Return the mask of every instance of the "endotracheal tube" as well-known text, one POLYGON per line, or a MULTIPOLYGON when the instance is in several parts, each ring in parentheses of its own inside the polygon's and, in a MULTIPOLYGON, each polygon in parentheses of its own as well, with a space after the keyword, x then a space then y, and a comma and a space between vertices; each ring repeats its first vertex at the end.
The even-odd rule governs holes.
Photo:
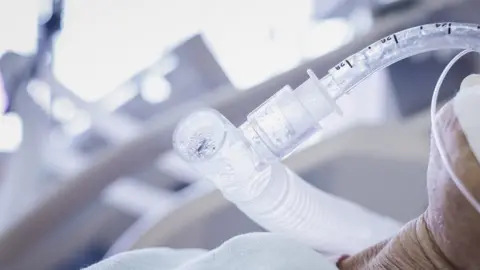
POLYGON ((174 134, 174 147, 178 154, 204 177, 213 182, 226 198, 233 202, 252 219, 268 230, 281 233, 299 240, 324 253, 333 255, 354 253, 396 233, 401 225, 395 221, 372 212, 355 204, 321 191, 311 186, 279 162, 289 155, 301 144, 321 129, 320 120, 333 113, 342 114, 336 101, 373 73, 398 61, 416 54, 441 49, 464 49, 480 51, 480 25, 449 23, 437 23, 412 28, 391 35, 371 45, 346 59, 331 69, 325 77, 318 79, 312 71, 307 71, 310 78, 294 90, 286 86, 248 115, 246 122, 237 128, 215 110, 203 110, 192 114, 181 121, 174 134))

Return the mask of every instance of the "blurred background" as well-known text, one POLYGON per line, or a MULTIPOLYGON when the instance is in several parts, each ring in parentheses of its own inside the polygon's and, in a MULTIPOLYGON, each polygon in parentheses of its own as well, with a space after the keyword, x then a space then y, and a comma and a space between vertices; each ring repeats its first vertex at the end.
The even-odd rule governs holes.
MULTIPOLYGON (((0 269, 68 270, 82 268, 121 251, 154 246, 213 248, 236 234, 263 230, 249 220, 182 162, 171 150, 172 131, 180 119, 198 108, 214 107, 237 125, 244 121, 248 113, 286 84, 296 87, 307 78, 306 69, 310 68, 320 77, 345 57, 393 32, 428 22, 451 21, 479 23, 480 1, 458 0, 192 0, 64 0, 12 0, 0 2, 0 190, 0 269)), ((355 202, 401 221, 407 221, 419 215, 426 207, 425 178, 429 147, 429 119, 427 111, 436 79, 455 51, 440 51, 410 58, 374 75, 339 103, 345 112, 345 117, 331 117, 324 122, 322 131, 286 161, 287 165, 317 187, 355 202)), ((469 56, 460 61, 449 75, 441 94, 443 101, 452 96, 465 76, 478 70, 479 60, 469 56)))

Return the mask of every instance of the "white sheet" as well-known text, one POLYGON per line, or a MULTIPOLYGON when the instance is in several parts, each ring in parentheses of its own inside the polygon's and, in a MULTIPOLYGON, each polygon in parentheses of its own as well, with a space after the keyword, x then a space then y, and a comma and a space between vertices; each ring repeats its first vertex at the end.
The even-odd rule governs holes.
POLYGON ((320 270, 333 270, 338 269, 327 258, 307 247, 292 240, 270 233, 253 233, 235 237, 227 241, 216 249, 209 251, 196 249, 176 250, 165 248, 153 248, 128 252, 114 256, 84 270, 293 270, 309 270, 313 269, 320 270))

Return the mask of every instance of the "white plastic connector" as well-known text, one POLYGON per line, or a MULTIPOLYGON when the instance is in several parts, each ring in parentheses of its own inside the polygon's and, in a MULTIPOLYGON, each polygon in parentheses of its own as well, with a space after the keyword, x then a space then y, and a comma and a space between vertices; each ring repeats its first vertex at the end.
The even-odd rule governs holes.
POLYGON ((312 81, 318 90, 329 104, 330 104, 332 109, 334 109, 335 112, 340 115, 344 115, 341 109, 337 104, 335 99, 322 87, 318 78, 314 72, 310 69, 309 70, 308 68, 307 73, 309 76, 309 81, 312 81))
POLYGON ((334 112, 342 116, 342 111, 336 103, 336 101, 326 90, 319 82, 319 80, 312 70, 307 70, 307 74, 309 75, 309 79, 308 79, 294 90, 294 94, 304 107, 305 107, 315 120, 316 122, 320 122, 324 118, 334 112))
POLYGON ((273 96, 248 115, 248 121, 240 127, 245 137, 250 143, 253 149, 263 158, 265 162, 283 159, 293 152, 307 137, 309 137, 321 128, 319 123, 322 119, 335 112, 342 116, 342 111, 336 103, 335 98, 331 96, 312 71, 308 69, 309 78, 297 88, 294 90, 288 85, 284 87, 273 96))

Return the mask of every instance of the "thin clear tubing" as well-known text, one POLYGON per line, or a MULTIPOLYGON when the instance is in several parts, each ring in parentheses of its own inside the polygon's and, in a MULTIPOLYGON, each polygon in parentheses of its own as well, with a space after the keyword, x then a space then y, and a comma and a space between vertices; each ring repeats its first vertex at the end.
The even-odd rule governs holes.
POLYGON ((279 162, 290 154, 301 144, 321 129, 320 120, 333 113, 341 114, 341 109, 336 105, 336 100, 350 91, 358 84, 377 71, 408 57, 425 52, 443 49, 468 49, 480 52, 480 26, 472 24, 448 23, 435 23, 416 27, 399 32, 382 39, 346 59, 331 69, 325 77, 318 79, 312 71, 307 71, 310 78, 294 90, 286 86, 248 115, 247 121, 237 128, 216 111, 210 110, 202 110, 187 117, 179 124, 174 135, 174 147, 179 155, 207 179, 213 182, 225 196, 256 222, 270 231, 283 233, 297 239, 326 254, 352 254, 397 232, 400 226, 397 222, 369 211, 359 206, 321 191, 309 185, 279 162))

